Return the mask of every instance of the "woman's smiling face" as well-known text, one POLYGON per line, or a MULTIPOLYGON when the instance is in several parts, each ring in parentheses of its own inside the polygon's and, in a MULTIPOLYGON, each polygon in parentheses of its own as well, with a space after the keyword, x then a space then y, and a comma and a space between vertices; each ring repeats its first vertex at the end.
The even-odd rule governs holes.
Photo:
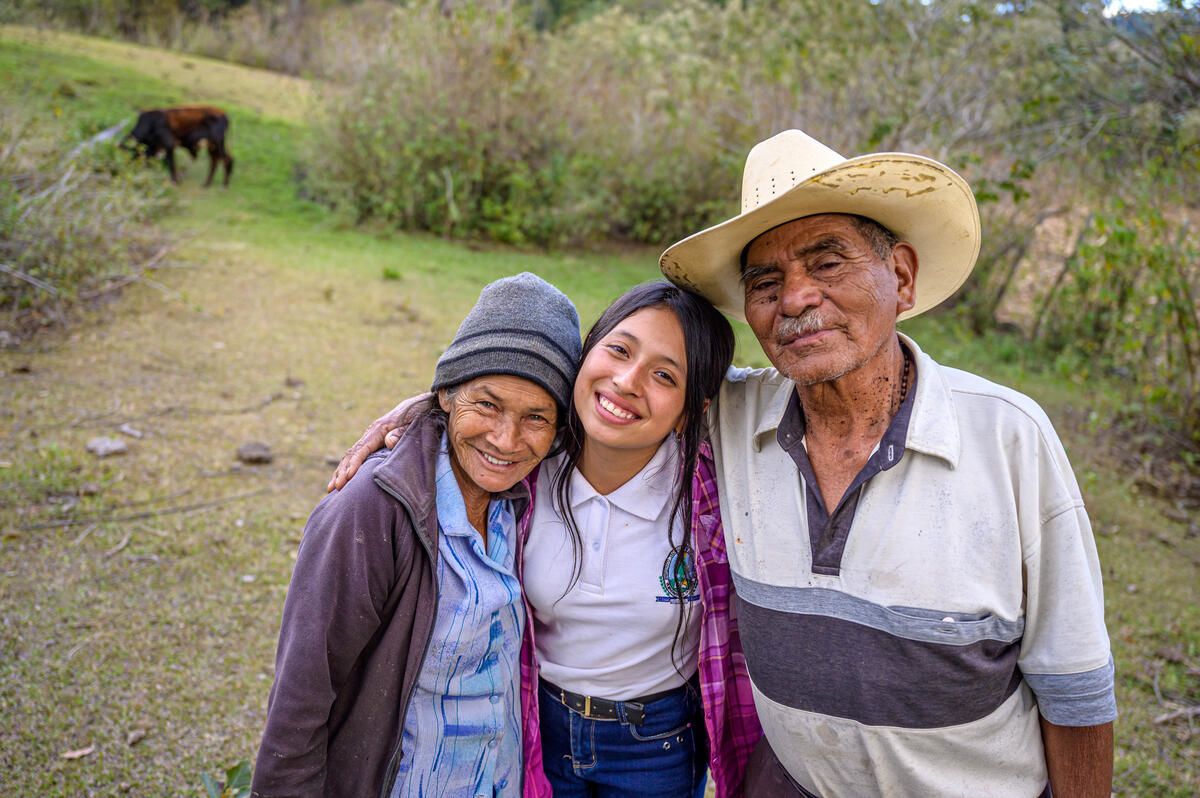
POLYGON ((674 313, 666 308, 650 307, 637 311, 621 321, 591 349, 583 360, 574 386, 573 401, 587 438, 587 445, 623 450, 627 455, 639 450, 652 456, 662 442, 679 424, 684 408, 687 374, 687 361, 683 330, 674 313))
POLYGON ((439 404, 447 414, 447 435, 450 446, 452 464, 468 507, 473 498, 481 500, 485 507, 488 495, 508 490, 527 475, 546 456, 555 439, 557 413, 555 400, 545 389, 528 379, 507 375, 490 375, 471 380, 450 391, 443 390, 438 393, 439 404))

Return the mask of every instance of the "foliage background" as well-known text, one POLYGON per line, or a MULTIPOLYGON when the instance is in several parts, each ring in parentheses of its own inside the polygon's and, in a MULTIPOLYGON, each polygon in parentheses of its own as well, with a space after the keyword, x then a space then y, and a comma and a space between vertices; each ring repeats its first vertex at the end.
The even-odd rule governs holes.
POLYGON ((660 9, 596 3, 538 25, 538 12, 520 4, 478 6, 446 14, 443 6, 422 3, 388 10, 361 45, 351 29, 353 59, 325 65, 343 81, 332 91, 311 158, 313 193, 364 222, 514 243, 559 247, 619 240, 662 245, 735 213, 742 157, 751 144, 785 127, 799 127, 844 153, 897 150, 927 153, 960 169, 976 189, 985 228, 984 251, 957 308, 977 333, 1012 323, 1065 369, 1114 371, 1132 376, 1131 403, 1173 421, 1191 448, 1200 435, 1196 387, 1200 325, 1195 303, 1198 269, 1192 220, 1200 190, 1200 18, 1195 8, 1175 2, 1156 14, 1105 18, 1098 3, 863 2, 713 3, 691 0, 660 9))
MULTIPOLYGON (((415 389, 477 288, 496 274, 532 268, 567 288, 589 318, 629 283, 652 276, 659 247, 737 210, 741 163, 753 142, 797 125, 846 154, 892 149, 920 151, 959 168, 977 190, 987 248, 956 304, 909 327, 929 351, 1034 394, 1065 433, 1097 529, 1121 694, 1117 791, 1129 795, 1195 795, 1195 713, 1157 724, 1160 714, 1200 703, 1197 635, 1197 304, 1198 14, 1195 3, 1168 2, 1158 13, 1105 17, 1098 2, 699 2, 149 2, 22 0, 0 6, 0 18, 103 34, 113 41, 66 37, 0 48, 4 215, 61 184, 75 146, 140 107, 210 99, 230 111, 238 172, 228 193, 164 187, 160 165, 137 168, 101 149, 79 159, 72 177, 94 182, 4 230, 6 253, 23 240, 40 244, 8 267, 56 288, 55 303, 34 308, 56 324, 97 289, 133 275, 129 301, 100 307, 114 324, 82 323, 3 351, 0 633, 0 714, 17 720, 0 731, 0 769, 30 794, 111 794, 125 779, 147 794, 176 794, 252 751, 260 727, 274 627, 299 528, 329 471, 325 461, 398 390, 415 389), (82 438, 130 421, 153 436, 125 461, 95 461, 82 453, 82 438), (238 495, 248 485, 269 489, 269 497, 144 522, 118 523, 122 514, 238 495), (228 451, 251 435, 275 436, 284 453, 271 469, 232 472, 228 451), (179 239, 174 271, 157 285, 137 273, 165 234, 179 239), (102 755, 69 764, 56 756, 88 735, 102 755), (110 208, 128 211, 129 224, 87 225, 110 208), (270 68, 306 79, 236 68, 204 55, 270 68), (124 735, 140 728, 153 732, 135 747, 124 735), (186 56, 125 43, 163 45, 186 56)), ((47 292, 0 274, 3 294, 44 302, 47 292)), ((742 357, 756 363, 753 342, 741 328, 742 357)))
POLYGON ((8 279, 0 284, 0 310, 14 326, 25 329, 64 321, 64 311, 80 300, 97 300, 128 282, 163 245, 162 234, 149 225, 169 207, 169 197, 157 171, 127 168, 127 159, 111 145, 93 149, 78 149, 36 127, 11 106, 0 108, 0 259, 0 272, 8 279))
POLYGON ((1200 320, 1195 220, 1200 189, 1200 13, 1195 2, 1168 0, 1152 13, 1106 15, 1100 0, 819 2, 530 0, 351 2, 324 0, 58 0, 36 4, 21 0, 6 9, 7 16, 114 35, 323 79, 324 99, 316 136, 302 159, 303 190, 359 224, 537 247, 595 247, 620 242, 661 246, 735 213, 742 160, 750 145, 784 128, 799 127, 844 153, 897 150, 925 153, 959 169, 975 188, 984 222, 984 250, 956 310, 977 334, 1000 326, 1019 331, 1064 370, 1129 374, 1131 404, 1169 422, 1190 450, 1200 444, 1200 320))

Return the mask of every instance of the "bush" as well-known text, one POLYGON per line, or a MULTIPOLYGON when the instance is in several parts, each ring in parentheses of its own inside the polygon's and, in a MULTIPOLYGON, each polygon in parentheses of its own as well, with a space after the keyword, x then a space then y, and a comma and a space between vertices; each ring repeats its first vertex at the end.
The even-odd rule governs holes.
POLYGON ((1180 428, 1194 449, 1200 446, 1200 239, 1187 223, 1172 223, 1155 200, 1157 181, 1139 191, 1131 186, 1127 197, 1104 201, 1088 218, 1078 236, 1078 246, 1040 298, 1040 310, 1031 335, 1054 355, 1065 355, 1079 377, 1118 376, 1128 402, 1180 428))
POLYGON ((1025 330, 1051 348, 1136 374, 1146 401, 1197 431, 1196 255, 1164 208, 1192 203, 1200 186, 1200 92, 1187 77, 1199 68, 1200 17, 1173 2, 1153 15, 1104 18, 1097 6, 1041 3, 988 5, 956 0, 834 4, 818 2, 720 4, 687 0, 636 14, 612 6, 546 30, 524 20, 518 3, 442 10, 440 3, 418 2, 386 13, 367 46, 339 48, 354 57, 329 71, 347 80, 330 97, 312 157, 318 193, 363 221, 457 236, 553 246, 617 239, 663 245, 735 213, 742 159, 752 144, 787 127, 799 127, 843 153, 896 150, 926 153, 960 170, 976 190, 983 224, 983 248, 974 274, 954 302, 976 332, 991 330, 1020 273, 1063 270, 1061 290, 1044 297, 1052 324, 1025 330), (1032 248, 1045 222, 1077 223, 1097 198, 1145 181, 1150 174, 1160 209, 1107 207, 1094 217, 1106 232, 1093 231, 1075 256, 1032 248))
MULTIPOLYGON (((326 72, 339 76, 312 156, 314 180, 328 200, 365 219, 450 235, 487 237, 507 242, 555 245, 613 239, 664 244, 736 212, 741 164, 750 145, 787 127, 799 127, 846 154, 896 149, 926 153, 953 164, 981 189, 985 219, 1010 232, 982 259, 981 282, 1008 271, 1009 239, 1031 231, 1044 196, 1023 204, 1033 185, 1061 188, 1084 169, 1059 170, 1054 159, 1082 156, 1085 143, 1071 137, 1088 119, 1063 113, 1067 67, 1055 61, 1064 37, 1057 10, 1037 3, 1014 14, 968 2, 828 4, 811 0, 782 4, 719 4, 690 0, 639 16, 614 6, 553 30, 537 30, 521 13, 528 4, 466 5, 447 15, 438 3, 418 2, 380 14, 371 37, 355 27, 352 40, 334 49, 347 57, 327 63, 326 72)), ((978 313, 990 317, 995 303, 989 300, 978 313)), ((1003 284, 984 293, 1003 296, 1003 284)))
POLYGON ((539 35, 521 25, 512 13, 468 10, 447 19, 432 4, 386 15, 382 40, 365 64, 347 66, 348 71, 362 72, 356 84, 333 96, 314 151, 313 181, 317 191, 351 211, 357 221, 375 219, 409 229, 426 229, 449 235, 483 236, 513 243, 552 243, 571 221, 583 222, 583 213, 569 212, 571 187, 583 178, 580 161, 567 157, 566 130, 556 117, 538 74, 539 35))
POLYGON ((162 243, 160 235, 147 223, 167 207, 168 195, 161 169, 129 164, 128 155, 107 142, 69 154, 66 145, 54 136, 33 134, 30 126, 10 109, 0 110, 0 328, 10 332, 62 321, 66 313, 79 302, 96 298, 129 279, 162 243))
POLYGON ((728 66, 708 56, 689 54, 689 47, 730 12, 702 2, 684 3, 651 24, 615 8, 554 32, 537 31, 513 6, 463 8, 446 17, 432 2, 396 9, 379 21, 380 38, 370 47, 342 48, 354 61, 332 71, 351 80, 331 96, 312 156, 314 184, 329 201, 349 210, 358 221, 373 219, 406 228, 520 244, 561 245, 617 239, 659 243, 731 213, 743 153, 730 150, 722 142, 745 139, 740 119, 710 114, 720 86, 728 83, 728 66))

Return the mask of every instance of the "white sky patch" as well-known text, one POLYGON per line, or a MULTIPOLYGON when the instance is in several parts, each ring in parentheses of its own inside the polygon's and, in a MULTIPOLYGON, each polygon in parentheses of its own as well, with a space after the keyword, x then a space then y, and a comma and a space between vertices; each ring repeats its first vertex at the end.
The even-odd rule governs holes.
POLYGON ((1115 1, 1106 3, 1104 14, 1109 17, 1122 12, 1149 11, 1161 10, 1162 5, 1161 0, 1113 0, 1115 1))

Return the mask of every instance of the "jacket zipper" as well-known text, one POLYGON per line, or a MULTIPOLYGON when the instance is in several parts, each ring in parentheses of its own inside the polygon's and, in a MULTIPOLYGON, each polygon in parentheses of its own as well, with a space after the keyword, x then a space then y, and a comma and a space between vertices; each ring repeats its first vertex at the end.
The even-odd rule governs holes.
MULTIPOLYGON (((399 709, 401 721, 400 738, 390 759, 385 775, 385 780, 379 798, 389 798, 393 788, 401 758, 404 720, 407 715, 408 704, 411 699, 411 692, 416 683, 414 679, 407 693, 402 698, 399 709)), ((388 486, 376 478, 376 484, 401 504, 412 522, 414 533, 425 550, 430 564, 432 581, 436 597, 437 585, 436 571, 433 567, 433 554, 423 535, 417 533, 418 525, 415 519, 415 515, 406 500, 388 486)), ((432 639, 432 627, 431 633, 427 636, 422 650, 421 661, 423 667, 432 639)))

